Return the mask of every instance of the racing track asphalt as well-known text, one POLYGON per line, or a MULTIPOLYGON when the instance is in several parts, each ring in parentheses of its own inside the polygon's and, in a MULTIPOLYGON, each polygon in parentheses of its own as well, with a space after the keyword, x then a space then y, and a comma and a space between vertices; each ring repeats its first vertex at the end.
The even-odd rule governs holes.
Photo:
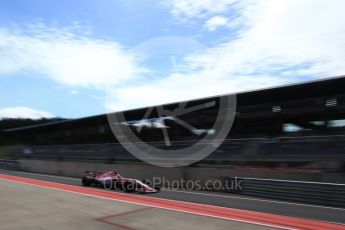
MULTIPOLYGON (((329 207, 287 202, 275 200, 263 199, 252 197, 236 195, 225 193, 220 193, 200 192, 179 190, 175 191, 171 190, 162 190, 161 192, 153 194, 144 194, 143 196, 149 196, 180 201, 185 201, 202 204, 246 210, 280 215, 325 221, 345 224, 345 209, 339 208, 329 207)), ((65 177, 34 173, 15 171, 0 170, 0 173, 9 175, 41 180, 46 181, 70 185, 81 185, 80 178, 75 178, 65 177)))

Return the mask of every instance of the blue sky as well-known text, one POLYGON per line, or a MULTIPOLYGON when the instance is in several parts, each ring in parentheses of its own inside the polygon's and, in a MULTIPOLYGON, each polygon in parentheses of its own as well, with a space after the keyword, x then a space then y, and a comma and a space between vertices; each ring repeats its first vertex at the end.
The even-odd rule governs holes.
POLYGON ((104 0, 100 1, 84 0, 67 1, 39 0, 2 0, 0 6, 0 117, 30 117, 35 118, 56 116, 73 118, 103 113, 107 111, 121 110, 175 101, 242 91, 345 74, 345 67, 343 63, 345 59, 345 16, 342 11, 345 5, 344 1, 308 0, 301 1, 293 0, 249 0, 245 1, 227 0, 212 1, 208 0, 195 1, 191 0, 160 1, 146 0, 136 1, 104 0))

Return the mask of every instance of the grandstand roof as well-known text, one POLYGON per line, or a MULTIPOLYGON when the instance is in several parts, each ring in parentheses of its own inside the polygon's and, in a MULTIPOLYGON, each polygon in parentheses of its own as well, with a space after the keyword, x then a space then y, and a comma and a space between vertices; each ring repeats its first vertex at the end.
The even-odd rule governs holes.
MULTIPOLYGON (((334 97, 338 95, 345 94, 345 76, 339 76, 337 77, 332 77, 300 83, 268 88, 236 93, 237 95, 237 106, 242 107, 267 103, 274 104, 280 103, 286 101, 297 100, 306 98, 329 97, 334 97)), ((52 128, 56 126, 60 126, 61 124, 68 125, 72 125, 76 123, 83 123, 94 122, 99 119, 103 120, 106 119, 106 114, 101 114, 82 118, 59 121, 36 125, 14 128, 3 130, 5 132, 13 132, 27 130, 46 128, 52 128)), ((149 107, 144 108, 141 108, 124 111, 124 113, 129 115, 129 117, 136 117, 136 114, 141 113, 149 107)), ((225 94, 216 96, 198 99, 189 101, 197 103, 201 103, 204 101, 221 96, 226 96, 225 94)), ((181 102, 165 104, 164 106, 175 105, 181 102)))

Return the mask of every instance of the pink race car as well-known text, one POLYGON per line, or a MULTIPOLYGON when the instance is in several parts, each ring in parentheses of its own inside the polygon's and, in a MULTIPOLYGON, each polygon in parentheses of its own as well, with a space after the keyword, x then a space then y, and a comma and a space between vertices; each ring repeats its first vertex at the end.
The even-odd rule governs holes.
POLYGON ((152 185, 150 181, 123 177, 116 171, 110 171, 105 173, 100 171, 94 172, 96 171, 86 171, 84 176, 82 178, 82 186, 89 186, 96 185, 101 186, 107 189, 118 189, 123 190, 127 192, 148 193, 155 193, 161 190, 159 186, 152 185))

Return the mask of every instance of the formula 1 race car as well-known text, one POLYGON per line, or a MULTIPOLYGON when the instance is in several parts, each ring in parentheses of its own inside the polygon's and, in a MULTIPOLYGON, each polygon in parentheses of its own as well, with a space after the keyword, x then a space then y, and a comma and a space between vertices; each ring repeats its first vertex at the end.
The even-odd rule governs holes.
POLYGON ((82 186, 90 186, 94 185, 101 186, 108 190, 115 189, 119 189, 127 192, 148 193, 154 193, 160 190, 160 186, 155 186, 148 180, 143 180, 128 178, 122 176, 116 171, 103 172, 99 171, 95 172, 96 171, 86 171, 84 176, 82 178, 82 186))

